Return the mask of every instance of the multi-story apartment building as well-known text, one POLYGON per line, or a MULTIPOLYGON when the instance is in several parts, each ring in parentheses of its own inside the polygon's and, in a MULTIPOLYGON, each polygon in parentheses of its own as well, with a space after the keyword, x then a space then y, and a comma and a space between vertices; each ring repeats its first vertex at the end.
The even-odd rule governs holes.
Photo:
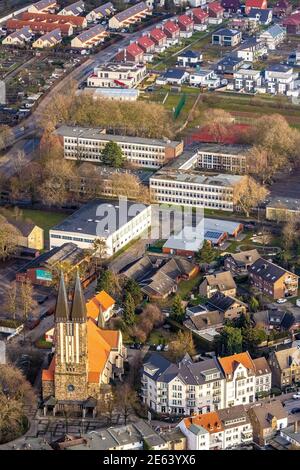
POLYGON ((224 269, 231 271, 235 275, 247 274, 249 268, 256 260, 260 258, 260 255, 256 249, 252 249, 254 250, 250 250, 237 253, 229 254, 226 257, 224 261, 224 269))
POLYGON ((178 364, 172 363, 162 356, 154 352, 144 364, 142 378, 142 396, 143 402, 147 404, 149 408, 159 413, 179 414, 186 415, 218 409, 224 407, 224 376, 220 367, 216 359, 207 359, 204 361, 193 363, 191 359, 188 355, 178 364))
POLYGON ((298 276, 273 263, 262 258, 259 258, 248 268, 250 281, 252 285, 264 294, 276 300, 280 298, 293 296, 297 295, 298 289, 298 276))
POLYGON ((205 413, 212 411, 221 410, 229 406, 244 405, 254 402, 261 384, 256 385, 256 377, 264 379, 265 391, 269 393, 271 389, 270 370, 265 364, 255 363, 247 352, 226 357, 207 359, 200 362, 193 362, 187 354, 180 363, 173 363, 157 353, 152 353, 143 365, 142 380, 142 400, 149 408, 158 413, 179 414, 187 415, 195 413, 205 413))
POLYGON ((178 426, 187 439, 187 448, 190 450, 223 450, 240 446, 252 442, 252 426, 244 406, 240 405, 213 412, 191 416, 182 420, 178 426))
POLYGON ((288 386, 290 386, 300 382, 300 350, 296 347, 292 347, 284 350, 271 352, 269 359, 269 363, 272 373, 272 379, 273 385, 284 389, 288 386))
POLYGON ((106 134, 100 129, 73 128, 68 126, 62 126, 55 132, 63 139, 64 149, 64 155, 66 159, 75 160, 86 161, 94 163, 101 163, 101 153, 105 146, 109 142, 114 142, 118 144, 121 149, 126 160, 132 164, 139 167, 159 168, 182 153, 183 149, 183 143, 178 141, 163 140, 124 136, 106 134))
POLYGON ((106 87, 119 88, 133 88, 139 84, 145 77, 147 72, 146 66, 139 64, 131 63, 127 62, 126 64, 108 63, 95 68, 92 75, 89 76, 87 80, 87 87, 101 87, 108 88, 106 87))
POLYGON ((94 199, 76 211, 71 215, 50 230, 50 248, 59 247, 68 241, 83 249, 93 249, 95 240, 99 239, 105 241, 106 247, 105 252, 105 256, 109 257, 125 246, 131 241, 137 238, 151 226, 151 206, 146 206, 137 214, 132 214, 130 208, 133 203, 128 202, 123 205, 122 201, 94 199))
POLYGON ((234 73, 234 89, 238 91, 242 90, 248 93, 254 93, 256 90, 256 88, 261 86, 262 80, 261 72, 259 70, 249 69, 244 69, 242 68, 235 72, 234 73))
POLYGON ((266 91, 271 94, 287 94, 287 92, 294 90, 295 86, 295 81, 298 77, 298 73, 294 73, 293 68, 289 66, 280 64, 274 64, 267 67, 264 74, 266 91))
POLYGON ((120 12, 113 16, 109 20, 109 28, 114 29, 120 29, 129 27, 129 26, 138 22, 147 17, 147 15, 151 15, 152 13, 148 6, 145 2, 140 2, 120 12))
POLYGON ((248 352, 237 354, 231 356, 219 358, 219 362, 225 376, 225 407, 238 405, 239 404, 247 404, 255 402, 255 389, 256 385, 255 366, 248 352))
POLYGON ((243 177, 238 175, 220 174, 213 176, 206 176, 193 173, 175 172, 169 172, 159 172, 150 178, 150 191, 153 198, 156 202, 215 209, 219 209, 227 211, 233 211, 234 205, 233 200, 234 186, 241 181, 243 177))
POLYGON ((257 396, 262 396, 267 393, 270 393, 272 382, 272 372, 268 363, 265 357, 260 357, 252 360, 255 367, 255 373, 256 377, 255 390, 257 396))

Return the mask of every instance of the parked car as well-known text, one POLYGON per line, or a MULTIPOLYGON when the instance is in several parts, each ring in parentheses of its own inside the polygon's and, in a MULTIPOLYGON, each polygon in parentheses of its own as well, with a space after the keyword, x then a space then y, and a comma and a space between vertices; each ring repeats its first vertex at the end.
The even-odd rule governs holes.
POLYGON ((300 392, 297 393, 293 395, 293 399, 298 400, 296 399, 300 399, 300 392))
POLYGON ((286 298, 279 298, 277 301, 278 304, 282 304, 288 301, 287 300, 286 298))
POLYGON ((300 408, 299 407, 291 409, 291 414, 296 414, 300 412, 300 408))

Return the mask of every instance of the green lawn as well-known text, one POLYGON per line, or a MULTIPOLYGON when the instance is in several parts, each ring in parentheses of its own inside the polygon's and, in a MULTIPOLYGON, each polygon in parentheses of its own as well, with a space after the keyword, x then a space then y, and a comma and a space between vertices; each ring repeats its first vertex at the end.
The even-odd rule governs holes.
POLYGON ((177 293, 180 295, 182 299, 186 299, 186 298, 196 286, 198 286, 203 275, 199 274, 197 276, 189 280, 183 281, 182 280, 179 284, 177 293))

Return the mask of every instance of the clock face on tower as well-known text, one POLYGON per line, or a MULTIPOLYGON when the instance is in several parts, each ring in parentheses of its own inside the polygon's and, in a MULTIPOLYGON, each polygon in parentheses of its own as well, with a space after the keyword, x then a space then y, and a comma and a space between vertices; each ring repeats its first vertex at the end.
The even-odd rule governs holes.
POLYGON ((74 385, 70 384, 67 386, 68 391, 71 392, 75 390, 75 389, 74 385))

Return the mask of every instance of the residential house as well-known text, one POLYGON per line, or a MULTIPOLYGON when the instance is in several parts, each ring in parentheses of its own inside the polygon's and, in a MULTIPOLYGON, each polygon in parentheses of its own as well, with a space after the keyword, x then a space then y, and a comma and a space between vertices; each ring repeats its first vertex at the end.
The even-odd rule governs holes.
POLYGON ((156 83, 159 84, 181 85, 185 82, 186 82, 189 76, 189 73, 184 69, 179 68, 175 68, 173 69, 168 69, 162 76, 157 78, 156 83))
POLYGON ((255 261, 261 257, 257 250, 253 249, 254 250, 249 250, 236 253, 228 254, 224 261, 224 269, 231 271, 235 275, 248 274, 248 270, 255 261))
POLYGON ((180 29, 178 25, 175 21, 169 20, 163 24, 163 31, 165 34, 167 38, 167 43, 173 45, 177 44, 179 42, 180 34, 180 29))
POLYGON ((109 20, 109 28, 113 29, 117 29, 127 28, 131 25, 141 21, 143 19, 152 14, 152 9, 151 11, 146 3, 142 1, 120 12, 113 16, 109 20))
POLYGON ((224 14, 224 9, 220 3, 221 2, 216 1, 208 4, 208 10, 209 18, 208 20, 209 24, 218 24, 222 23, 224 14))
POLYGON ((155 46, 155 51, 158 52, 162 52, 165 50, 167 43, 167 37, 165 33, 162 29, 158 28, 155 28, 151 30, 149 34, 150 39, 154 42, 155 46))
POLYGON ((291 348, 285 349, 278 351, 271 351, 268 361, 272 372, 272 381, 273 385, 278 387, 284 390, 287 387, 292 385, 299 384, 300 380, 300 351, 296 346, 291 348))
POLYGON ((241 1, 239 0, 222 0, 221 3, 222 6, 227 13, 237 13, 241 8, 241 1))
POLYGON ((220 78, 216 76, 215 72, 212 70, 206 70, 201 68, 201 70, 198 70, 191 73, 190 74, 188 78, 190 85, 195 86, 206 87, 210 89, 214 89, 219 87, 220 85, 220 78))
POLYGON ((180 53, 177 57, 177 61, 179 65, 179 66, 186 67, 195 67, 200 64, 203 60, 203 56, 201 52, 188 49, 183 52, 180 53))
POLYGON ((206 5, 207 1, 208 0, 189 0, 188 3, 192 8, 197 7, 201 7, 206 5))
POLYGON ((281 64, 273 64, 266 67, 264 74, 265 81, 266 91, 271 94, 287 94, 296 88, 295 81, 298 77, 298 73, 294 72, 293 68, 289 66, 281 64))
POLYGON ((286 199, 282 197, 280 198, 272 198, 270 202, 266 205, 266 218, 269 220, 285 221, 290 217, 300 217, 300 199, 290 198, 286 199))
POLYGON ((268 25, 272 22, 273 14, 272 9, 267 9, 251 8, 251 9, 248 15, 249 20, 257 22, 261 25, 268 25))
POLYGON ((187 448, 190 450, 225 450, 241 446, 252 442, 252 427, 244 405, 238 405, 228 408, 203 414, 196 414, 182 420, 178 425, 182 432, 187 437, 187 448))
POLYGON ((134 63, 122 63, 122 64, 111 62, 112 63, 102 64, 95 68, 92 74, 87 78, 87 87, 106 88, 135 88, 146 76, 147 70, 145 65, 134 63))
POLYGON ((203 280, 199 287, 199 294, 203 297, 211 298, 216 292, 220 292, 227 296, 235 297, 236 293, 236 284, 232 276, 230 271, 221 272, 214 274, 210 275, 206 275, 203 280))
POLYGON ((17 16, 19 20, 39 23, 44 22, 50 24, 55 24, 59 27, 64 24, 71 25, 74 29, 77 28, 82 29, 87 27, 87 21, 85 17, 80 16, 66 15, 62 15, 46 13, 31 13, 26 11, 17 16))
POLYGON ((229 295, 225 295, 221 292, 216 292, 208 299, 205 305, 211 310, 216 310, 221 311, 224 315, 225 319, 233 319, 238 317, 242 314, 247 312, 247 305, 241 301, 229 295))
POLYGON ((143 50, 144 54, 148 54, 148 55, 152 54, 153 55, 155 48, 155 42, 149 37, 145 35, 144 35, 140 37, 137 42, 138 46, 143 50))
POLYGON ((86 49, 90 49, 98 45, 103 42, 108 35, 107 31, 105 29, 102 25, 97 25, 88 29, 72 39, 71 44, 71 48, 81 49, 85 48, 86 49))
POLYGON ((190 307, 186 308, 186 314, 187 318, 183 321, 184 326, 189 329, 192 333, 196 334, 206 341, 207 344, 215 345, 215 341, 221 330, 224 326, 224 313, 217 310, 210 310, 206 307, 202 305, 190 307))
POLYGON ((33 4, 28 7, 28 12, 37 13, 45 13, 54 11, 58 6, 58 4, 56 0, 41 0, 36 3, 33 4))
POLYGON ((292 12, 292 4, 288 1, 290 0, 278 0, 274 6, 273 7, 273 12, 274 16, 278 17, 282 17, 290 15, 292 12))
POLYGON ((293 425, 287 426, 287 427, 280 430, 280 437, 285 440, 289 444, 291 448, 295 449, 296 447, 297 451, 300 447, 300 432, 298 420, 291 424, 293 425))
POLYGON ((237 30, 228 29, 224 28, 217 31, 212 34, 212 44, 215 45, 234 47, 240 43, 241 42, 242 36, 241 32, 237 30))
POLYGON ((261 87, 262 81, 261 70, 246 69, 242 68, 235 72, 233 76, 234 80, 234 89, 238 91, 243 91, 247 93, 255 93, 257 87, 261 87))
POLYGON ((264 310, 253 313, 253 319, 257 327, 264 329, 268 333, 273 330, 281 332, 288 332, 293 330, 299 327, 299 319, 296 320, 295 316, 291 313, 280 309, 272 308, 273 309, 264 310))
POLYGON ((216 358, 208 359, 197 362, 193 362, 187 353, 179 363, 173 363, 158 353, 152 353, 149 357, 145 359, 143 366, 142 377, 142 400, 149 408, 158 413, 162 413, 188 415, 195 413, 212 411, 224 407, 224 386, 223 388, 224 377, 219 364, 216 358))
POLYGON ((86 17, 87 21, 91 22, 95 22, 97 20, 101 20, 110 16, 115 12, 115 9, 112 3, 113 2, 108 2, 102 5, 101 5, 90 12, 88 13, 86 17))
POLYGON ((268 5, 267 4, 267 0, 246 0, 245 3, 245 13, 247 16, 250 12, 252 8, 259 9, 267 9, 268 5))
POLYGON ((271 401, 257 403, 248 410, 248 415, 250 419, 253 431, 253 438, 254 442, 261 446, 267 445, 269 440, 275 436, 282 429, 287 428, 288 424, 288 414, 280 400, 273 400, 271 401))
POLYGON ((191 37, 193 33, 194 27, 194 22, 192 16, 187 14, 183 14, 185 15, 179 15, 177 19, 178 25, 180 29, 180 37, 187 38, 191 37))
POLYGON ((3 39, 2 44, 5 45, 24 46, 31 41, 32 35, 31 31, 29 26, 25 26, 18 30, 7 36, 3 39))
POLYGON ((114 314, 115 301, 106 291, 102 290, 86 303, 87 312, 88 316, 92 318, 100 325, 104 326, 105 324, 114 314))
POLYGON ((236 354, 226 357, 222 357, 218 359, 224 373, 226 382, 225 387, 225 407, 231 406, 235 406, 238 404, 244 404, 255 403, 256 383, 255 366, 248 352, 236 354))
POLYGON ((277 24, 274 24, 274 25, 270 27, 259 35, 259 41, 264 43, 270 50, 275 50, 277 46, 278 45, 282 42, 283 42, 286 36, 286 30, 277 24))
MULTIPOLYGON (((11 19, 6 22, 6 26, 8 31, 14 31, 19 30, 26 26, 29 27, 32 33, 40 34, 42 35, 52 31, 58 28, 57 23, 53 23, 39 22, 24 20, 11 19)), ((73 33, 73 29, 72 25, 68 24, 59 24, 59 28, 63 36, 71 36, 73 33)))
POLYGON ((269 365, 265 357, 262 356, 253 360, 255 371, 256 378, 255 389, 256 396, 260 397, 266 394, 270 394, 272 383, 272 373, 269 365))
POLYGON ((35 41, 33 42, 32 47, 35 48, 40 48, 40 49, 53 47, 60 43, 62 41, 62 37, 61 32, 59 28, 47 33, 44 35, 40 37, 35 41))
POLYGON ((268 51, 267 47, 261 42, 258 42, 256 38, 250 38, 240 45, 237 51, 237 58, 241 58, 247 62, 253 62, 257 60, 261 57, 265 55, 267 55, 268 51))
POLYGON ((297 295, 298 289, 298 276, 273 263, 262 258, 258 258, 252 265, 248 267, 249 277, 250 283, 263 294, 276 300, 277 299, 285 297, 289 297, 297 295))
POLYGON ((300 34, 300 12, 296 12, 283 20, 282 25, 285 29, 287 34, 296 35, 300 34))
POLYGON ((65 6, 63 9, 59 11, 59 15, 72 15, 76 16, 83 15, 85 8, 84 2, 81 0, 78 1, 72 4, 65 6))
POLYGON ((133 63, 142 63, 144 59, 144 54, 143 50, 139 45, 135 43, 131 43, 125 48, 118 52, 116 56, 115 55, 115 60, 119 62, 124 62, 124 63, 128 62, 133 63))
POLYGON ((233 75, 233 73, 239 69, 243 64, 244 63, 244 59, 232 54, 229 54, 225 56, 215 65, 215 70, 217 74, 226 75, 233 75))
POLYGON ((33 222, 29 220, 25 220, 12 217, 6 217, 7 222, 11 225, 14 226, 17 231, 18 235, 18 239, 17 244, 20 246, 37 250, 44 250, 44 230, 38 226, 33 222))
POLYGON ((197 31, 203 31, 207 29, 207 25, 209 17, 209 13, 201 8, 193 8, 192 11, 193 18, 194 24, 194 29, 197 31))

